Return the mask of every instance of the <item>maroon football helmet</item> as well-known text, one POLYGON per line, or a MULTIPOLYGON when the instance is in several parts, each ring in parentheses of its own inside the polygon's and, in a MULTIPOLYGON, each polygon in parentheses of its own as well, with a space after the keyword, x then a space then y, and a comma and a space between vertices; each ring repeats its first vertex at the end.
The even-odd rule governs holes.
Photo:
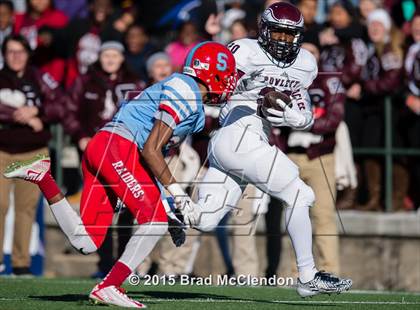
POLYGON ((295 60, 299 52, 303 40, 304 20, 302 15, 298 8, 291 4, 283 2, 273 4, 266 9, 264 11, 261 18, 258 41, 262 48, 281 65, 285 67, 290 66, 295 60), (293 41, 289 42, 282 40, 276 40, 272 38, 272 32, 282 32, 293 36, 293 41))

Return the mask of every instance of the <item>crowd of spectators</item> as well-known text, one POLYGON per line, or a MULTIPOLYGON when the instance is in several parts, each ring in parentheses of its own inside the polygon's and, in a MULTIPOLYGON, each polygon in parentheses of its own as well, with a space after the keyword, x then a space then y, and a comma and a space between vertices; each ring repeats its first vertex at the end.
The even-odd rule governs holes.
MULTIPOLYGON (((258 31, 258 14, 273 1, 241 0, 160 1, 158 5, 150 1, 110 0, 34 0, 20 1, 0 0, 0 140, 0 171, 13 160, 30 158, 34 153, 47 152, 50 124, 61 123, 81 157, 88 142, 98 129, 111 119, 128 90, 140 91, 155 81, 160 81, 174 71, 181 71, 186 53, 199 42, 211 39, 225 43, 247 37, 256 38, 258 31)), ((286 130, 273 131, 272 142, 283 149, 300 165, 304 180, 314 187, 321 182, 318 178, 328 178, 328 187, 322 187, 318 195, 326 208, 312 214, 319 234, 337 232, 336 226, 327 231, 334 215, 334 208, 376 211, 383 210, 384 165, 381 156, 359 155, 354 157, 357 179, 341 189, 335 206, 334 149, 338 127, 345 121, 353 148, 380 148, 384 146, 384 103, 386 98, 391 98, 393 142, 397 147, 420 148, 420 10, 420 0, 290 0, 299 7, 305 19, 304 46, 317 57, 320 75, 310 91, 316 120, 310 136, 301 137, 286 130)), ((33 221, 38 192, 36 188, 14 181, 16 215, 20 222, 16 225, 13 267, 15 273, 28 271, 29 254, 21 249, 27 247, 30 231, 21 227, 33 221)), ((420 164, 416 157, 398 156, 394 161, 393 210, 416 210, 420 204, 420 195, 416 187, 420 182, 420 164)), ((279 264, 280 241, 280 202, 271 200, 266 211, 268 276, 274 274, 279 264)), ((205 131, 190 141, 204 165, 206 145, 212 131, 217 129, 217 113, 208 110, 205 131)), ((0 254, 2 247, 4 221, 9 205, 10 182, 0 177, 0 254)), ((338 272, 338 241, 330 238, 328 242, 319 241, 319 248, 330 249, 322 255, 333 258, 323 263, 325 269, 338 272)), ((224 251, 228 274, 234 273, 234 265, 224 251)), ((101 272, 106 273, 109 263, 102 261, 101 272)), ((65 182, 81 182, 74 179, 65 182)))

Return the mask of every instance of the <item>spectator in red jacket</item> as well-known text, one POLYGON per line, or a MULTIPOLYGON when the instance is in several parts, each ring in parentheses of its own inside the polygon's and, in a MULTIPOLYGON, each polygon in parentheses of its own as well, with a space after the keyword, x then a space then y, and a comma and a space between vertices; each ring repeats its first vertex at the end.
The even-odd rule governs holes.
POLYGON ((61 82, 64 77, 65 63, 61 53, 58 49, 60 47, 52 45, 52 38, 50 32, 66 26, 68 22, 67 16, 62 11, 55 10, 51 0, 29 0, 27 3, 27 12, 23 14, 16 14, 14 28, 14 33, 20 33, 27 39, 32 49, 35 51, 33 57, 33 64, 37 66, 44 72, 48 72, 56 81, 61 82))
POLYGON ((66 69, 65 85, 68 90, 71 87, 78 76, 86 73, 89 66, 97 61, 100 47, 102 42, 113 40, 123 42, 124 32, 129 25, 126 24, 132 20, 126 21, 125 16, 130 16, 129 13, 120 14, 123 12, 114 8, 112 4, 112 0, 91 0, 89 7, 89 16, 82 18, 75 18, 71 20, 68 26, 54 33, 53 39, 55 45, 60 45, 64 47, 65 51, 67 70, 66 69))
MULTIPOLYGON (((0 72, 0 168, 2 172, 11 163, 20 160, 27 160, 38 154, 48 154, 48 142, 51 137, 48 124, 62 119, 65 111, 64 97, 57 84, 48 73, 42 73, 38 70, 28 65, 30 60, 31 48, 25 38, 20 35, 12 35, 6 39, 1 49, 5 60, 5 66, 0 72)), ((29 252, 29 245, 31 230, 40 193, 36 186, 18 181, 6 179, 0 175, 0 265, 3 257, 3 246, 5 217, 9 206, 9 194, 14 184, 15 217, 14 240, 12 254, 12 261, 13 273, 18 275, 29 274, 30 257, 29 252)))
POLYGON ((116 41, 109 41, 102 44, 98 62, 91 66, 87 73, 78 77, 70 91, 71 100, 69 106, 70 114, 65 121, 65 127, 75 140, 80 150, 84 151, 91 137, 113 117, 118 108, 119 104, 124 97, 127 91, 136 90, 142 90, 146 84, 127 68, 124 57, 124 48, 122 44, 116 41))

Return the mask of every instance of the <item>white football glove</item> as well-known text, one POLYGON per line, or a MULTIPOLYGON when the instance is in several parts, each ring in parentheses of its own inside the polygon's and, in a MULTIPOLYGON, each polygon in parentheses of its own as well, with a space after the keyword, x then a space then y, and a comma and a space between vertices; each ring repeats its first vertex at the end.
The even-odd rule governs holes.
POLYGON ((234 92, 234 94, 239 94, 245 92, 250 91, 257 88, 261 88, 266 86, 265 79, 261 74, 263 71, 263 69, 261 69, 253 72, 248 75, 246 75, 241 79, 240 79, 238 84, 234 92))
POLYGON ((199 217, 198 207, 184 191, 181 186, 177 183, 173 183, 166 187, 169 192, 174 198, 175 206, 180 211, 184 218, 184 224, 190 227, 197 225, 199 217))
POLYGON ((274 127, 287 126, 299 130, 304 130, 312 126, 313 122, 313 117, 311 112, 301 112, 294 109, 289 106, 283 101, 281 99, 277 99, 276 102, 279 106, 283 108, 283 111, 279 111, 275 109, 271 108, 267 109, 268 114, 266 118, 274 127))

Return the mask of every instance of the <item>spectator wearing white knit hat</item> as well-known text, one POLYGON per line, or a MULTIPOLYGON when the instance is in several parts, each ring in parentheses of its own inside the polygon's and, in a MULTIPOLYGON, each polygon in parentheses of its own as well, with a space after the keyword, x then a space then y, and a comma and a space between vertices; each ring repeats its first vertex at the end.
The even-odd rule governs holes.
POLYGON ((370 13, 367 17, 368 34, 371 41, 376 44, 379 43, 388 43, 390 40, 391 31, 392 23, 391 17, 385 9, 376 9, 370 13))
MULTIPOLYGON (((369 36, 368 51, 368 61, 362 72, 362 85, 361 101, 358 109, 353 111, 352 119, 357 124, 352 128, 358 128, 358 132, 353 134, 359 138, 353 143, 357 147, 383 147, 384 141, 384 101, 387 96, 394 95, 397 91, 401 90, 402 83, 403 51, 402 46, 403 36, 393 25, 389 13, 383 9, 375 9, 367 16, 368 38, 369 36)), ((364 159, 362 166, 365 172, 367 188, 369 193, 368 201, 360 207, 360 209, 372 211, 377 211, 381 209, 382 179, 382 168, 380 162, 380 158, 368 157, 364 159)), ((394 177, 399 178, 393 193, 407 191, 408 183, 406 174, 400 165, 394 168, 394 177)))

